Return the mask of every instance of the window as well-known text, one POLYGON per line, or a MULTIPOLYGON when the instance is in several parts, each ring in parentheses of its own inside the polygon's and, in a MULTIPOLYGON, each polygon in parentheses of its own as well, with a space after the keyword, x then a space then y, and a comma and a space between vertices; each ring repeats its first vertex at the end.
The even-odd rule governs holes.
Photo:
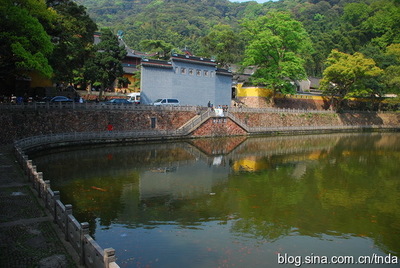
POLYGON ((193 75, 194 73, 192 68, 189 68, 189 75, 193 75))
POLYGON ((153 130, 156 126, 156 119, 157 118, 153 117, 151 119, 151 127, 153 130))
POLYGON ((168 103, 174 104, 178 104, 180 102, 176 99, 168 99, 168 103))
POLYGON ((204 70, 204 76, 207 77, 208 77, 208 73, 209 74, 207 70, 204 70))
POLYGON ((182 67, 181 68, 181 74, 186 74, 186 68, 182 67))
POLYGON ((201 70, 197 69, 196 71, 196 75, 199 76, 201 76, 201 70))

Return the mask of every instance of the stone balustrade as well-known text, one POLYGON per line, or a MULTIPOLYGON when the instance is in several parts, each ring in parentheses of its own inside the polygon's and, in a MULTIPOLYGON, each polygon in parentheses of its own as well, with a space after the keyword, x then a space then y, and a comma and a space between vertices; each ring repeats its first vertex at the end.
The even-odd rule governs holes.
POLYGON ((93 268, 116 268, 120 266, 116 263, 115 250, 111 248, 102 249, 94 239, 89 234, 89 224, 85 222, 80 224, 72 214, 72 205, 64 204, 60 201, 60 193, 57 191, 53 191, 50 186, 50 181, 43 180, 43 174, 37 171, 36 167, 28 158, 20 147, 16 146, 14 151, 19 162, 30 181, 34 189, 38 193, 38 197, 42 199, 46 207, 51 214, 54 221, 63 232, 65 240, 69 242, 80 258, 80 263, 86 267, 93 268))

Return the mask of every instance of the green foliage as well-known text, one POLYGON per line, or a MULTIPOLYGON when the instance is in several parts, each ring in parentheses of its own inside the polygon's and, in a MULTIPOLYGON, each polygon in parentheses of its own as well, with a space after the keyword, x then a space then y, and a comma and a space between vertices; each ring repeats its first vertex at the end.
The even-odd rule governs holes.
POLYGON ((283 93, 290 93, 294 91, 294 87, 291 82, 306 78, 306 73, 304 67, 305 58, 311 49, 311 44, 308 38, 308 35, 302 26, 299 22, 291 18, 289 14, 280 12, 270 12, 267 16, 260 17, 256 20, 245 20, 243 24, 245 32, 249 39, 249 43, 246 47, 245 54, 244 65, 247 66, 253 65, 258 67, 252 78, 252 82, 256 84, 262 84, 272 88, 275 91, 279 91, 283 93))
POLYGON ((380 94, 398 92, 398 80, 399 62, 394 55, 386 51, 391 45, 400 43, 400 2, 396 0, 328 0, 324 1, 306 0, 283 0, 261 4, 251 1, 243 3, 235 3, 225 0, 107 0, 3 0, 0 9, 1 14, 0 23, 0 78, 5 79, 25 74, 34 69, 57 82, 81 83, 88 71, 85 62, 90 55, 93 43, 93 33, 97 28, 91 17, 101 27, 108 27, 114 33, 121 29, 125 32, 124 41, 135 50, 158 51, 161 58, 166 58, 171 50, 188 49, 196 55, 216 58, 220 66, 226 67, 233 63, 238 64, 245 58, 245 63, 260 67, 253 78, 253 83, 273 85, 275 90, 290 92, 293 88, 289 80, 301 79, 306 75, 321 76, 327 66, 326 60, 333 49, 349 54, 360 52, 368 58, 372 58, 380 68, 385 70, 384 75, 365 80, 358 93, 369 94, 371 88, 380 94), (282 11, 287 12, 287 18, 277 16, 282 11), (88 9, 89 17, 84 7, 79 4, 85 5, 88 9), (276 16, 277 21, 273 21, 272 16, 276 16), (259 62, 255 59, 267 58, 259 62), (283 40, 296 40, 287 43, 283 40), (311 40, 310 46, 306 32, 311 40), (294 49, 293 44, 301 46, 294 49), (304 35, 305 39, 297 38, 304 35))
MULTIPOLYGON (((14 4, 10 1, 6 1, 0 7, 0 78, 3 79, 17 75, 25 75, 31 71, 37 71, 48 77, 52 75, 52 69, 48 62, 48 59, 52 52, 54 47, 51 42, 50 37, 46 32, 39 20, 31 15, 29 11, 25 8, 14 4)), ((45 8, 40 12, 46 12, 45 8)))
POLYGON ((171 52, 174 48, 174 46, 173 45, 162 40, 142 40, 140 43, 141 47, 142 47, 148 52, 156 52, 158 56, 158 58, 163 59, 168 59, 170 56, 171 52))
MULTIPOLYGON (((303 0, 283 0, 261 4, 251 1, 243 3, 235 3, 225 0, 166 0, 160 1, 144 0, 140 1, 120 0, 116 1, 100 0, 80 0, 79 2, 88 7, 89 12, 99 25, 109 27, 114 31, 123 30, 126 34, 124 39, 128 45, 138 50, 143 50, 144 46, 139 43, 143 40, 162 40, 178 48, 188 48, 195 54, 208 57, 215 56, 222 65, 226 65, 226 61, 233 63, 239 63, 243 58, 245 44, 248 40, 248 36, 242 34, 240 23, 243 19, 254 21, 270 12, 285 11, 291 13, 296 20, 300 22, 308 33, 312 43, 311 57, 303 58, 307 75, 321 76, 325 67, 325 61, 333 49, 352 54, 356 52, 364 51, 373 47, 379 52, 366 56, 384 55, 386 47, 391 44, 400 42, 399 26, 400 2, 395 0, 362 0, 358 1, 350 0, 333 0, 325 1, 303 0), (225 34, 229 31, 233 32, 235 37, 229 37, 225 34), (226 47, 229 42, 231 47, 226 47)), ((381 66, 379 60, 374 57, 375 61, 381 66)))
POLYGON ((56 82, 75 82, 79 79, 84 62, 88 55, 89 48, 93 42, 93 36, 96 26, 86 13, 84 6, 79 6, 71 0, 60 1, 50 0, 4 0, 0 8, 0 44, 1 49, 0 60, 0 76, 3 81, 7 81, 11 87, 16 76, 28 76, 33 71, 38 72, 56 82))
POLYGON ((370 86, 374 83, 370 80, 383 74, 383 70, 378 67, 373 59, 366 58, 363 54, 357 52, 352 55, 341 52, 337 50, 333 50, 327 60, 328 67, 324 70, 323 77, 321 81, 321 89, 325 91, 326 93, 336 97, 339 99, 339 107, 342 100, 350 94, 355 95, 371 95, 376 94, 379 87, 370 86))
POLYGON ((238 35, 233 28, 229 25, 218 24, 214 26, 211 30, 206 36, 202 38, 201 42, 202 54, 207 57, 215 57, 220 67, 228 67, 229 64, 237 62, 240 57, 238 56, 240 52, 241 48, 241 43, 238 35))
POLYGON ((98 26, 87 16, 84 6, 79 6, 70 0, 64 1, 48 0, 47 2, 57 14, 54 25, 48 31, 55 41, 55 49, 50 61, 51 64, 54 70, 54 80, 58 82, 75 82, 77 79, 76 73, 80 73, 85 61, 88 57, 93 43, 93 35, 98 26))
POLYGON ((400 44, 393 44, 389 46, 388 46, 386 50, 386 55, 391 56, 393 59, 394 63, 386 68, 383 77, 384 82, 388 88, 391 93, 395 93, 399 94, 400 92, 400 44))
POLYGON ((101 35, 101 40, 98 44, 94 46, 94 52, 85 65, 84 72, 85 80, 91 83, 98 82, 101 86, 101 90, 99 96, 101 99, 104 89, 108 87, 112 87, 115 80, 123 75, 123 71, 121 61, 126 55, 126 51, 124 47, 119 45, 118 38, 112 33, 110 29, 103 29, 101 35))

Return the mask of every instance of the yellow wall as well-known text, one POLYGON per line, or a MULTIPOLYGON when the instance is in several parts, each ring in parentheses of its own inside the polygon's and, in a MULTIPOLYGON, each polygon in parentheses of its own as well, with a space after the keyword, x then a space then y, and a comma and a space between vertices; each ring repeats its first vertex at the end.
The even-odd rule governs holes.
MULTIPOLYGON (((131 92, 136 91, 137 91, 140 89, 136 87, 135 89, 134 84, 134 83, 136 80, 132 74, 124 74, 123 77, 125 77, 129 80, 131 84, 129 84, 127 88, 129 93, 130 90, 131 92)), ((115 90, 117 91, 120 90, 116 88, 115 90)))
POLYGON ((274 92, 270 89, 263 88, 257 87, 242 87, 242 83, 237 86, 236 92, 236 96, 239 97, 271 97, 273 93, 274 92))
POLYGON ((269 168, 269 163, 268 163, 263 159, 257 159, 254 157, 247 157, 247 158, 236 160, 233 165, 233 170, 236 171, 253 171, 264 170, 268 168, 269 168))
MULTIPOLYGON (((236 96, 239 97, 264 97, 269 98, 273 96, 273 91, 274 90, 260 87, 243 87, 242 84, 238 84, 237 87, 236 92, 236 96)), ((300 95, 296 94, 292 95, 285 95, 280 93, 276 93, 274 97, 277 98, 287 98, 302 99, 323 100, 327 98, 323 96, 307 95, 300 95)))
POLYGON ((31 77, 31 81, 30 86, 31 88, 40 87, 52 87, 53 85, 53 81, 52 83, 51 79, 45 77, 39 73, 37 72, 32 72, 28 75, 31 77))

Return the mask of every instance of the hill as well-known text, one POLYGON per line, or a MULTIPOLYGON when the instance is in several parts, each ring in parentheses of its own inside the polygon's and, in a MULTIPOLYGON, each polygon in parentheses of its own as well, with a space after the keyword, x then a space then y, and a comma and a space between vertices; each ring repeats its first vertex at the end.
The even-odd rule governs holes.
MULTIPOLYGON (((324 68, 324 62, 331 50, 335 48, 346 53, 362 52, 368 56, 372 57, 381 65, 385 64, 382 58, 385 47, 391 44, 400 42, 400 1, 391 0, 283 0, 261 4, 254 2, 234 3, 227 0, 75 0, 86 7, 91 18, 98 24, 99 28, 110 27, 115 33, 119 30, 124 31, 124 40, 131 47, 138 50, 142 50, 140 42, 145 39, 162 40, 178 48, 188 48, 194 53, 198 55, 202 53, 202 38, 209 34, 213 26, 220 24, 227 25, 232 28, 235 33, 241 33, 240 22, 244 19, 252 19, 264 15, 271 10, 276 10, 290 12, 296 20, 301 21, 313 41, 314 51, 312 58, 308 60, 307 67, 309 74, 320 75, 324 68)), ((242 46, 242 50, 237 51, 239 60, 245 46, 242 46)), ((246 38, 242 36, 238 42, 245 41, 246 38)))
POLYGON ((86 7, 92 19, 101 27, 110 27, 114 31, 122 30, 124 33, 124 39, 127 44, 136 49, 142 49, 139 44, 141 40, 147 39, 162 40, 180 48, 188 47, 195 52, 199 50, 200 46, 199 39, 207 34, 213 25, 222 24, 227 24, 233 27, 238 27, 238 20, 248 4, 244 4, 232 3, 227 0, 150 0, 133 1, 123 0, 108 1, 102 0, 97 1, 91 0, 79 0, 78 2, 86 7))

